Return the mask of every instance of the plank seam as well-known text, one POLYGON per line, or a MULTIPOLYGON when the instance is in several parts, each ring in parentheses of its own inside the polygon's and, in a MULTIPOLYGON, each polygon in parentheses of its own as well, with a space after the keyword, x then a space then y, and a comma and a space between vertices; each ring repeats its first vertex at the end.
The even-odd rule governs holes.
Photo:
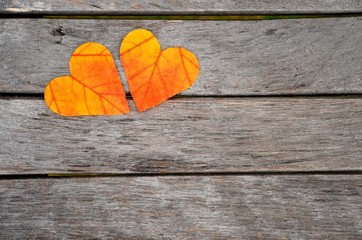
POLYGON ((86 174, 76 173, 66 173, 38 174, 4 174, 0 175, 0 180, 34 179, 47 179, 78 178, 108 178, 113 177, 124 178, 147 177, 173 177, 204 176, 266 176, 307 175, 362 175, 362 170, 341 170, 336 171, 261 171, 239 172, 186 172, 164 173, 109 173, 105 174, 91 173, 86 174))
MULTIPOLYGON (((176 95, 170 99, 197 98, 218 98, 222 99, 222 98, 226 99, 231 98, 246 98, 244 99, 251 98, 347 98, 345 99, 354 98, 362 98, 362 93, 318 93, 314 94, 260 94, 256 94, 234 95, 176 95)), ((29 99, 37 100, 45 98, 43 93, 0 93, 0 100, 8 100, 25 99, 29 99)), ((132 98, 130 93, 126 93, 127 99, 131 100, 132 98)))
POLYGON ((35 11, 31 12, 14 12, 0 11, 0 18, 34 18, 75 19, 93 19, 128 20, 206 20, 213 21, 217 20, 226 21, 239 21, 262 20, 298 19, 309 18, 331 18, 354 17, 358 17, 362 16, 362 11, 357 11, 323 12, 324 11, 316 12, 249 12, 212 12, 208 11, 202 12, 181 12, 173 13, 155 12, 151 13, 147 12, 140 13, 126 12, 102 12, 102 14, 95 12, 51 12, 39 12, 35 11))

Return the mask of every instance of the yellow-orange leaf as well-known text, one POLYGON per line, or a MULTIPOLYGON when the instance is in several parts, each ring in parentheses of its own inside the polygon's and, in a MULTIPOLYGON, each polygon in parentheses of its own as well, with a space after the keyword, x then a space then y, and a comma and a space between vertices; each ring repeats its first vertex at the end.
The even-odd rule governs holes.
POLYGON ((155 106, 165 101, 169 98, 189 88, 195 82, 200 70, 198 61, 194 54, 184 48, 178 47, 172 48, 168 48, 162 51, 159 42, 151 32, 144 29, 136 29, 128 34, 124 39, 120 48, 120 54, 123 67, 133 99, 139 111, 143 111, 155 106))
POLYGON ((65 116, 94 115, 105 115, 124 114, 130 111, 121 82, 121 81, 112 56, 108 49, 103 45, 93 42, 89 42, 83 44, 76 49, 71 56, 69 63, 70 75, 56 78, 50 81, 45 90, 44 94, 45 100, 49 108, 56 113, 65 116))

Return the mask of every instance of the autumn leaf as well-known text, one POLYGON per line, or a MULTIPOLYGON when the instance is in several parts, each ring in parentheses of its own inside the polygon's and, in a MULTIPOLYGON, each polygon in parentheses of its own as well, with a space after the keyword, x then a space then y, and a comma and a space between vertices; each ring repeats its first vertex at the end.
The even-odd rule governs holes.
POLYGON ((78 47, 71 56, 69 63, 70 75, 56 78, 50 81, 45 90, 44 95, 46 103, 51 110, 56 113, 65 116, 94 115, 105 115, 124 114, 130 111, 118 72, 115 65, 114 60, 109 50, 102 45, 94 42, 87 42, 78 47))
POLYGON ((184 48, 178 47, 168 48, 162 51, 159 43, 155 36, 150 31, 143 29, 136 29, 128 34, 123 40, 120 49, 120 54, 123 67, 133 99, 139 111, 144 111, 161 103, 173 96, 189 88, 195 81, 199 73, 200 69, 198 61, 193 53, 184 48))

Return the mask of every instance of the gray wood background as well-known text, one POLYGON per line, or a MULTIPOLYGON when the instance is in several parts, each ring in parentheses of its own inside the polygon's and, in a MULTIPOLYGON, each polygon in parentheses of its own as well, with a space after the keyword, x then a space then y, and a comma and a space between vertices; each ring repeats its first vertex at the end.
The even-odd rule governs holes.
POLYGON ((69 0, 35 1, 0 0, 0 239, 362 239, 362 32, 362 5, 360 0, 259 1, 189 1, 167 0, 159 1, 69 0), (46 106, 42 96, 46 84, 54 77, 68 74, 68 57, 78 45, 87 41, 97 41, 108 47, 113 54, 124 84, 127 89, 118 53, 121 39, 134 28, 147 28, 155 33, 164 49, 169 46, 183 46, 194 52, 200 61, 201 73, 194 87, 155 108, 139 114, 131 101, 131 114, 108 117, 83 117, 67 118, 55 115, 46 106), (104 20, 96 17, 110 15, 158 15, 179 15, 249 15, 288 14, 290 19, 267 21, 104 20), (91 15, 90 19, 66 19, 66 15, 82 16, 91 15), (307 14, 313 18, 292 19, 294 14, 307 14), (62 15, 63 19, 51 19, 49 15, 62 15))

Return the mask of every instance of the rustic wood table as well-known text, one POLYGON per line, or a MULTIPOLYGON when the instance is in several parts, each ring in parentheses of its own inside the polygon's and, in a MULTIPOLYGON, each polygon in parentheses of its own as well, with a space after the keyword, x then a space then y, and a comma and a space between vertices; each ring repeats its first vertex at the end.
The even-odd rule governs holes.
POLYGON ((362 3, 358 0, 317 0, 297 1, 293 0, 193 1, 164 0, 160 1, 30 0, 26 1, 0 0, 0 239, 362 239, 362 3), (163 48, 170 46, 185 46, 198 56, 202 72, 193 87, 155 108, 139 114, 131 101, 131 114, 106 117, 62 117, 51 112, 43 100, 44 88, 52 78, 69 74, 68 65, 69 56, 76 47, 84 42, 95 41, 107 46, 113 54, 124 84, 125 79, 119 58, 120 40, 130 31, 137 28, 147 28, 156 34, 163 48))

